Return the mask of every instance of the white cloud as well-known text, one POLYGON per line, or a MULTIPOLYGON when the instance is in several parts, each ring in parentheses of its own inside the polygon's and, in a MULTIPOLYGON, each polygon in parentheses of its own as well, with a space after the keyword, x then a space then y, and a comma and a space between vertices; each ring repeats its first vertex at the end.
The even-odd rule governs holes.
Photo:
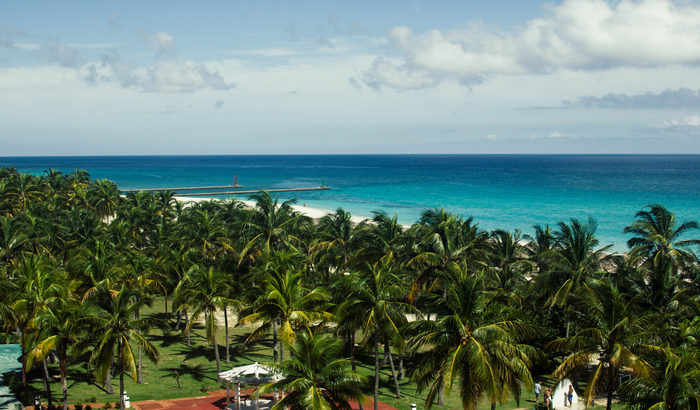
POLYGON ((16 47, 14 40, 15 37, 19 37, 24 35, 24 33, 16 27, 12 25, 0 25, 0 50, 4 49, 8 49, 16 47))
POLYGON ((137 67, 125 61, 117 51, 113 50, 107 54, 103 55, 101 64, 95 63, 87 64, 80 69, 80 76, 87 84, 94 85, 101 82, 115 82, 125 88, 132 88, 146 92, 165 93, 171 93, 192 92, 203 89, 226 90, 234 87, 233 83, 228 83, 219 72, 208 68, 204 63, 197 63, 190 60, 184 60, 173 57, 176 53, 173 37, 163 31, 155 34, 137 33, 140 38, 156 51, 156 61, 152 66, 145 66, 137 67), (163 56, 170 57, 166 59, 157 58, 163 56))
POLYGON ((173 37, 167 33, 163 32, 158 32, 154 34, 147 33, 139 30, 136 35, 141 41, 156 52, 156 55, 174 55, 176 52, 173 37))
POLYGON ((124 61, 117 53, 113 52, 104 56, 101 64, 92 63, 84 66, 81 70, 81 78, 89 84, 94 85, 100 82, 115 82, 125 88, 134 88, 138 90, 149 92, 164 93, 192 92, 203 89, 226 90, 234 87, 235 85, 227 82, 219 72, 208 69, 205 64, 193 62, 189 60, 180 61, 178 60, 160 61, 149 67, 135 67, 124 61))
MULTIPOLYGON (((480 25, 472 25, 465 29, 446 32, 435 30, 416 35, 408 27, 396 27, 389 31, 388 38, 402 58, 392 63, 382 56, 366 72, 366 81, 375 87, 415 88, 412 84, 416 72, 421 78, 432 77, 435 86, 443 77, 461 80, 502 74, 545 73, 563 69, 596 70, 618 67, 651 67, 700 63, 700 4, 693 2, 676 3, 671 0, 623 0, 611 3, 603 0, 568 0, 559 5, 550 6, 543 17, 531 20, 521 29, 514 33, 491 31, 480 25), (402 72, 407 84, 386 81, 386 73, 393 68, 402 72)), ((388 76, 393 81, 397 76, 388 76)))
POLYGON ((581 96, 572 101, 564 101, 564 107, 597 108, 640 109, 657 109, 661 108, 670 109, 677 109, 700 108, 700 90, 694 90, 686 88, 680 88, 678 89, 667 89, 657 93, 648 92, 643 94, 636 94, 610 93, 601 97, 589 96, 581 96))
POLYGON ((379 57, 374 60, 370 69, 364 76, 364 82, 369 86, 377 90, 384 86, 397 89, 408 90, 435 87, 439 82, 440 78, 428 70, 422 69, 418 69, 408 64, 399 64, 384 58, 379 57))
POLYGON ((648 133, 659 134, 674 136, 687 136, 700 137, 700 115, 691 115, 679 120, 675 119, 654 123, 650 123, 641 130, 648 133))
POLYGON ((79 65, 78 53, 75 48, 63 43, 59 40, 55 38, 52 38, 41 44, 38 51, 41 57, 53 63, 56 63, 64 67, 77 68, 79 65))

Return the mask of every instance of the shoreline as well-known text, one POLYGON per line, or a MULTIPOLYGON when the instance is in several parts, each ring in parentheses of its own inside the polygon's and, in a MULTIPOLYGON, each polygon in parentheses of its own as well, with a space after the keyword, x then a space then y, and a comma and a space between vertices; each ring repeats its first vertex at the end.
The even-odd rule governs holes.
MULTIPOLYGON (((296 211, 305 216, 317 221, 324 217, 324 216, 334 214, 335 211, 303 205, 294 204, 290 206, 296 211)), ((196 202, 203 202, 213 200, 221 201, 225 198, 208 197, 210 198, 202 197, 174 196, 174 199, 184 204, 196 202)), ((366 220, 371 220, 370 217, 351 215, 351 221, 357 224, 366 220)), ((255 201, 249 200, 244 200, 237 199, 235 200, 243 203, 246 207, 253 208, 255 207, 255 201)))

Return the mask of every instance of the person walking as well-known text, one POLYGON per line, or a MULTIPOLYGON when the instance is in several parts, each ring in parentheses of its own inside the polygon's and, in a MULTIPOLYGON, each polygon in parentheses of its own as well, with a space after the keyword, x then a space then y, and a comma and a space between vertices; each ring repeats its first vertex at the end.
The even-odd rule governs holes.
POLYGON ((538 402, 541 391, 541 382, 537 382, 534 386, 535 402, 536 403, 538 402))
POLYGON ((574 390, 573 385, 569 385, 568 393, 567 395, 568 407, 572 407, 573 398, 574 390))

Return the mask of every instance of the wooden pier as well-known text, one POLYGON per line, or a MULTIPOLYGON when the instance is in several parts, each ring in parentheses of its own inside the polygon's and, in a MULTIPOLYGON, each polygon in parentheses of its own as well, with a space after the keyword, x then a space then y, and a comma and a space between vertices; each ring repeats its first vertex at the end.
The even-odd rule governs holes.
POLYGON ((123 189, 119 191, 124 192, 136 192, 143 191, 147 192, 160 191, 167 191, 165 190, 174 191, 192 190, 215 189, 243 188, 243 186, 236 184, 233 185, 215 186, 189 187, 164 188, 153 188, 131 189, 123 189))
POLYGON ((186 192, 188 193, 177 194, 180 196, 203 196, 226 195, 251 194, 263 192, 275 193, 280 192, 292 192, 309 191, 330 190, 330 188, 325 186, 320 187, 300 188, 267 189, 250 190, 232 191, 215 192, 199 193, 194 193, 186 192))

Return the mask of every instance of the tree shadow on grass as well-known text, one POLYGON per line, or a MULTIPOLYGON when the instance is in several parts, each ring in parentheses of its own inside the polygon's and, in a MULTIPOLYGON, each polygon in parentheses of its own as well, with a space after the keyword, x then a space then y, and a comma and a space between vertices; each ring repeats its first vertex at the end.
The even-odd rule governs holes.
MULTIPOLYGON (((83 383, 95 387, 107 395, 107 390, 103 385, 99 384, 91 374, 87 374, 84 372, 68 369, 67 375, 69 394, 71 389, 79 384, 83 383)), ((116 391, 115 383, 115 379, 112 375, 112 386, 116 391)))
POLYGON ((176 371, 180 377, 188 375, 197 381, 202 381, 206 379, 214 381, 217 381, 215 377, 212 377, 207 374, 212 372, 210 369, 206 369, 202 364, 190 365, 185 363, 181 363, 178 367, 173 367, 163 368, 168 373, 160 377, 161 379, 166 378, 175 378, 176 371))
POLYGON ((184 356, 184 360, 189 360, 194 358, 203 357, 210 361, 215 361, 215 355, 212 347, 207 345, 194 345, 189 347, 183 346, 176 354, 184 356))
POLYGON ((166 348, 171 346, 175 344, 185 343, 184 335, 180 332, 176 333, 164 333, 162 334, 152 334, 148 337, 154 344, 157 343, 159 347, 166 348))

